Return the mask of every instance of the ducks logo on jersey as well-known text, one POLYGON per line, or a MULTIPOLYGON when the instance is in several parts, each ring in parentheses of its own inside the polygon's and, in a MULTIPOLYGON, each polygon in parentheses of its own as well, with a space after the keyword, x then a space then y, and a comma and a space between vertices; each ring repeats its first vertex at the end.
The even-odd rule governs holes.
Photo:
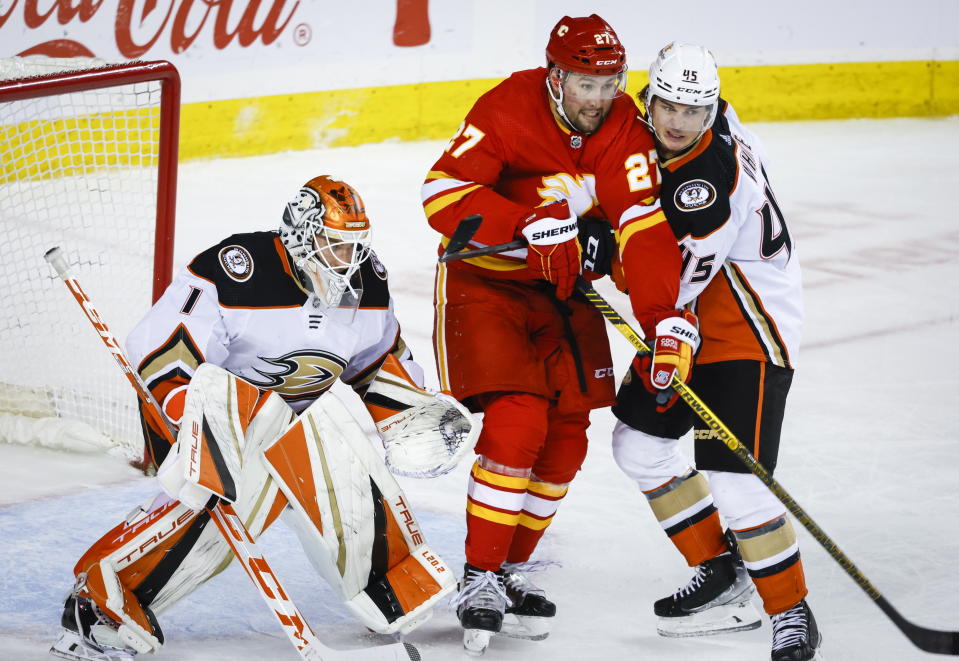
POLYGON ((686 182, 678 187, 674 196, 674 202, 677 209, 684 212, 693 211, 709 207, 715 200, 717 196, 715 188, 707 181, 701 179, 697 179, 686 182))
POLYGON ((229 245, 220 250, 219 255, 219 260, 221 265, 228 276, 232 279, 238 282, 243 282, 249 279, 253 271, 253 261, 251 256, 247 249, 238 245, 229 245))
POLYGON ((276 391, 284 400, 293 401, 315 398, 330 388, 346 367, 347 361, 333 353, 317 350, 304 350, 289 353, 276 358, 260 357, 262 361, 280 368, 278 372, 268 372, 255 367, 256 372, 265 377, 265 381, 256 381, 249 379, 250 383, 260 388, 276 391))
POLYGON ((371 251, 370 254, 370 259, 374 272, 380 279, 385 281, 388 276, 387 271, 384 265, 380 261, 377 257, 375 253, 371 251))

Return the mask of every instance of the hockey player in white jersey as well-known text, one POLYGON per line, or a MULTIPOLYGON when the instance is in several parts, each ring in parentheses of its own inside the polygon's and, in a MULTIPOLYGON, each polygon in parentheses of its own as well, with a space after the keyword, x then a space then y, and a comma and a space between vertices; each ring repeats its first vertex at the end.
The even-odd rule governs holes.
POLYGON ((643 269, 624 273, 633 311, 654 353, 634 361, 617 396, 613 454, 622 470, 637 482, 659 523, 695 572, 689 583, 653 605, 661 635, 692 636, 756 628, 762 623, 750 600, 755 586, 772 621, 772 661, 807 661, 816 657, 821 636, 806 600, 807 591, 796 536, 783 506, 669 387, 674 374, 687 381, 771 474, 776 464, 785 403, 797 357, 803 312, 800 271, 796 248, 771 188, 764 149, 755 135, 742 126, 729 103, 719 97, 719 75, 711 52, 699 46, 673 43, 662 49, 650 68, 649 85, 639 94, 658 149, 662 213, 619 239, 623 264, 641 264, 643 269), (678 449, 678 438, 694 428, 695 468, 678 449), (729 529, 724 533, 719 514, 724 517, 729 529))
POLYGON ((204 507, 216 496, 230 501, 255 538, 280 517, 294 529, 310 561, 365 627, 380 633, 405 633, 416 627, 455 585, 453 574, 427 544, 404 495, 357 422, 329 390, 338 378, 351 385, 367 406, 386 448, 386 462, 395 473, 428 477, 449 470, 475 443, 476 430, 467 411, 451 398, 422 389, 422 373, 402 340, 387 284, 387 272, 371 249, 370 223, 358 193, 347 184, 323 175, 309 180, 285 209, 280 230, 237 234, 198 254, 180 274, 126 340, 129 357, 171 422, 181 430, 173 447, 147 424, 143 425, 162 490, 94 544, 75 565, 76 583, 64 606, 62 633, 50 652, 66 659, 132 659, 136 653, 157 652, 165 640, 156 617, 225 567, 233 556, 204 507), (189 478, 194 463, 188 436, 201 432, 209 438, 214 471, 206 479, 189 478))

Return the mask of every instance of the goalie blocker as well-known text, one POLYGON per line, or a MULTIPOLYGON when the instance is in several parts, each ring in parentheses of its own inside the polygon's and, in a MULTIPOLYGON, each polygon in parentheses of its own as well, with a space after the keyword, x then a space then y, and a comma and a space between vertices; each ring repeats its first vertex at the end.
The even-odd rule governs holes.
MULTIPOLYGON (((230 501, 255 539, 280 517, 294 529, 312 565, 344 601, 350 611, 369 629, 384 634, 408 632, 429 618, 431 608, 455 587, 454 574, 428 545, 404 495, 355 419, 330 392, 319 398, 298 416, 275 392, 264 392, 215 365, 201 364, 190 382, 178 439, 157 474, 164 491, 134 511, 90 549, 75 566, 78 583, 75 596, 87 598, 119 625, 119 640, 137 652, 157 651, 164 641, 156 617, 221 570, 231 559, 230 549, 202 509, 212 497, 230 501)), ((420 402, 409 405, 405 412, 427 404, 420 402)))

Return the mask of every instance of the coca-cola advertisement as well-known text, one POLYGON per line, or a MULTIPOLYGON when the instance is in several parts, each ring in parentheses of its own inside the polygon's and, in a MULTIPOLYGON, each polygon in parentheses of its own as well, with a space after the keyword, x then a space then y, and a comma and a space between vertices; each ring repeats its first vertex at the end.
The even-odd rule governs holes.
POLYGON ((45 55, 57 57, 87 56, 117 62, 139 59, 173 61, 184 77, 184 101, 208 100, 275 93, 372 86, 380 83, 419 82, 423 67, 414 64, 428 55, 462 48, 463 41, 449 31, 438 41, 431 23, 438 14, 440 21, 454 19, 450 7, 430 8, 428 0, 393 0, 354 2, 350 6, 319 0, 0 0, 0 58, 21 55, 45 55), (400 80, 395 74, 381 71, 388 60, 416 74, 400 80))
POLYGON ((630 71, 644 71, 659 48, 673 39, 706 44, 716 53, 720 67, 895 60, 950 59, 958 51, 951 19, 957 11, 938 0, 917 0, 907 15, 876 13, 873 21, 863 21, 855 5, 818 0, 773 9, 759 3, 742 3, 744 10, 717 14, 712 0, 686 0, 678 24, 674 13, 661 6, 629 0, 595 0, 586 7, 572 0, 354 0, 348 3, 327 0, 0 0, 0 57, 30 54, 63 56, 92 55, 110 61, 166 59, 174 63, 184 77, 184 102, 444 81, 501 78, 516 70, 544 65, 545 39, 558 18, 596 12, 613 25, 626 47, 630 71))

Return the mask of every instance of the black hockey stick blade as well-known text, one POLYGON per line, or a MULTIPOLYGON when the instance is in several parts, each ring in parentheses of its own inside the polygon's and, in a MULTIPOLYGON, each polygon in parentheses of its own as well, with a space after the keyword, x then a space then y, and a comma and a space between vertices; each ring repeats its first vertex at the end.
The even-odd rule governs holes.
POLYGON ((440 262, 445 262, 487 255, 500 253, 525 247, 528 243, 523 240, 516 240, 506 243, 493 245, 466 251, 462 251, 453 253, 445 252, 439 259, 440 262))
MULTIPOLYGON (((959 655, 959 632, 936 630, 920 626, 903 617, 815 522, 734 436, 729 430, 682 381, 674 377, 673 389, 703 420, 714 431, 719 433, 718 437, 770 490, 797 520, 887 616, 912 644, 926 652, 948 655, 959 655)), ((633 346, 641 354, 648 354, 650 349, 634 330, 584 278, 577 280, 577 287, 592 304, 633 346)))
POLYGON ((873 598, 877 605, 894 623, 907 638, 916 646, 924 651, 931 653, 950 655, 959 655, 959 632, 937 630, 922 627, 906 619, 881 595, 877 595, 873 598))
POLYGON ((448 244, 440 261, 447 261, 443 258, 450 254, 459 252, 465 247, 476 232, 481 224, 483 219, 481 215, 477 214, 473 214, 462 219, 452 235, 448 244))
POLYGON ((450 261, 504 252, 525 247, 527 241, 519 239, 511 242, 493 245, 466 251, 462 250, 470 241, 475 234, 482 222, 482 216, 477 214, 465 217, 459 224, 450 239, 449 243, 438 261, 442 263, 450 261))

